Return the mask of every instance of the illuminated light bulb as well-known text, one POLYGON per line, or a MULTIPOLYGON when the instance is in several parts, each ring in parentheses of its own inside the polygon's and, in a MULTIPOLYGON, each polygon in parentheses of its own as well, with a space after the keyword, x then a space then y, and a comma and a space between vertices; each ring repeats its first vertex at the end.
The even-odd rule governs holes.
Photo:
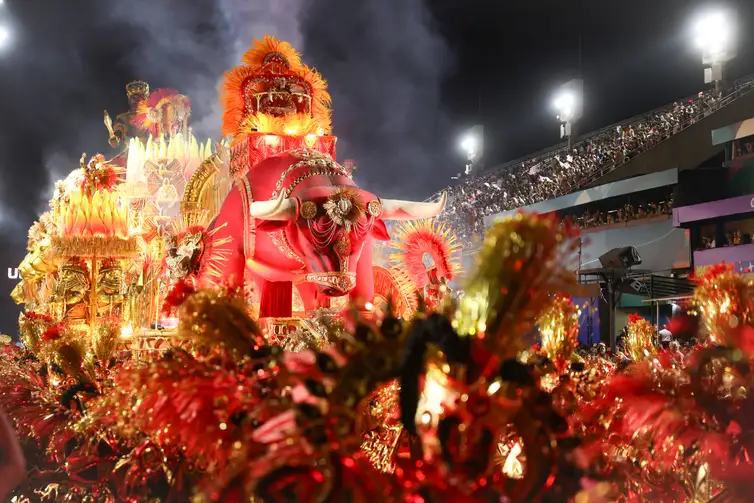
POLYGON ((374 309, 374 305, 372 303, 368 302, 365 305, 365 309, 368 311, 372 311, 374 309))
POLYGON ((422 414, 421 419, 421 424, 426 425, 430 424, 432 417, 431 413, 426 411, 422 414))
POLYGON ((120 335, 122 339, 127 339, 132 337, 133 333, 132 328, 129 326, 125 327, 122 327, 121 330, 121 335, 120 335))

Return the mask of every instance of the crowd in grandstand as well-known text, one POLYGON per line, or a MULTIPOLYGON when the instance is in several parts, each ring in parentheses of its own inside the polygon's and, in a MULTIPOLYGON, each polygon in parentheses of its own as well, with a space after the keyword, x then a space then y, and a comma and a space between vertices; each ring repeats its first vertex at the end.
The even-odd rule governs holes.
POLYGON ((574 145, 572 150, 564 149, 551 151, 544 155, 525 160, 519 165, 471 179, 450 190, 446 217, 464 240, 474 239, 483 229, 483 217, 489 215, 529 205, 576 191, 595 180, 598 176, 624 163, 689 126, 715 109, 721 100, 721 96, 711 92, 699 92, 697 97, 658 109, 635 120, 586 137, 574 145))
POLYGON ((581 229, 585 229, 607 225, 626 222, 665 215, 672 215, 673 201, 672 194, 668 199, 658 202, 652 202, 635 206, 629 202, 621 207, 605 212, 599 210, 591 211, 587 210, 583 213, 573 218, 573 222, 581 229))
POLYGON ((697 250, 724 247, 736 246, 744 244, 751 244, 754 240, 754 233, 745 232, 738 229, 725 232, 722 242, 718 242, 714 237, 704 236, 701 239, 701 246, 697 247, 697 250))

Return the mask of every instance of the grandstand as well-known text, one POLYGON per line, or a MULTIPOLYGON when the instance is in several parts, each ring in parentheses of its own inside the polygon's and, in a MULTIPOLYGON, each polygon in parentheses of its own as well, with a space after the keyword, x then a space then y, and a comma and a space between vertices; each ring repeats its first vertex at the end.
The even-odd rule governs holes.
POLYGON ((567 143, 559 144, 528 156, 511 161, 487 171, 479 177, 449 189, 449 204, 445 219, 450 221, 465 243, 477 242, 484 227, 484 217, 527 206, 595 186, 670 169, 684 170, 694 168, 721 151, 724 147, 710 143, 709 136, 711 130, 748 118, 754 108, 754 78, 747 78, 737 82, 719 95, 706 91, 582 136, 569 153, 567 143))

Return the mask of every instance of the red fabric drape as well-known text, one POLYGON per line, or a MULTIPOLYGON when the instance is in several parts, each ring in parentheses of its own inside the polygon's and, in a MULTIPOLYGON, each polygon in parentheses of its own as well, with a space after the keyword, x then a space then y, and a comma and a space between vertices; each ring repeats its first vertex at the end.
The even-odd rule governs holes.
POLYGON ((260 318, 271 317, 279 318, 292 316, 292 290, 293 286, 292 282, 276 282, 262 281, 260 287, 261 298, 260 309, 260 318))

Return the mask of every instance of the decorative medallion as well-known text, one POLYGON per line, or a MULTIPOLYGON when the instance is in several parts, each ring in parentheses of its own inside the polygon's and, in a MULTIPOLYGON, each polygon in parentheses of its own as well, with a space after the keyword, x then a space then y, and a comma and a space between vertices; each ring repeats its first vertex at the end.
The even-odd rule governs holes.
POLYGON ((312 201, 306 201, 301 204, 300 211, 300 216, 306 220, 311 220, 315 218, 317 214, 317 208, 316 204, 312 201))
POLYGON ((373 200, 368 203, 367 208, 369 215, 376 218, 380 216, 382 212, 382 204, 380 200, 373 200))

